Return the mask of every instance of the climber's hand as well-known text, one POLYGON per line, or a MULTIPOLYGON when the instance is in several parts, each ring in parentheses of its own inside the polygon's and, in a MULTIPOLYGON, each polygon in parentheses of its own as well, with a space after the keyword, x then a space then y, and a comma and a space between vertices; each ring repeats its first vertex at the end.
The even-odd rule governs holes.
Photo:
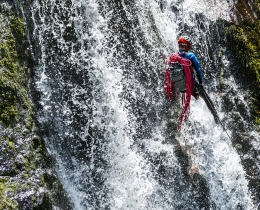
POLYGON ((200 94, 203 90, 203 85, 201 84, 196 84, 195 86, 198 90, 198 91, 200 94))

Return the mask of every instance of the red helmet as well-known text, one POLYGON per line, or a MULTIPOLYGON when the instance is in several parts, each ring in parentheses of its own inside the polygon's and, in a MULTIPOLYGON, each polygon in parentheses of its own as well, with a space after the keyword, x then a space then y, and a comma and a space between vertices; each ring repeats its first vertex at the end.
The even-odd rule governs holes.
POLYGON ((192 45, 191 40, 190 38, 186 36, 183 36, 178 39, 178 43, 182 43, 187 44, 190 49, 191 47, 191 43, 192 45))

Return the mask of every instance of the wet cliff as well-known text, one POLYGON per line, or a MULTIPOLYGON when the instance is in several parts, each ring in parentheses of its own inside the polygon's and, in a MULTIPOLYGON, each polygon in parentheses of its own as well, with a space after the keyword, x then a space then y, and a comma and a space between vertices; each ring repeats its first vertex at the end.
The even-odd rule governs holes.
POLYGON ((258 163, 259 151, 259 59, 259 1, 238 1, 231 12, 233 23, 222 19, 214 21, 205 16, 204 12, 186 10, 188 18, 187 24, 183 24, 183 5, 178 1, 106 1, 30 1, 3 1, 0 5, 0 152, 0 209, 167 209, 220 209, 244 209, 251 205, 249 199, 257 206, 260 200, 259 167, 258 163), (193 50, 198 56, 204 69, 205 85, 232 139, 227 137, 219 124, 215 124, 211 114, 200 100, 192 104, 193 111, 181 134, 176 129, 178 116, 181 109, 177 100, 172 103, 169 112, 164 111, 163 77, 165 66, 162 61, 164 52, 171 53, 176 50, 174 43, 183 30, 195 40, 193 50))
POLYGON ((64 197, 62 188, 55 174, 51 168, 52 162, 52 158, 49 156, 42 138, 38 134, 35 122, 34 106, 31 99, 29 87, 32 67, 33 63, 28 51, 29 46, 26 34, 26 27, 18 1, 4 2, 0 3, 0 102, 0 209, 53 209, 55 205, 66 206, 62 209, 68 209, 67 201, 64 197))
MULTIPOLYGON (((228 115, 234 116, 230 122, 232 123, 239 124, 239 129, 234 133, 233 142, 234 147, 235 147, 240 155, 243 164, 247 173, 249 181, 249 185, 252 190, 252 196, 255 200, 256 203, 259 203, 260 195, 260 173, 258 161, 259 154, 259 150, 256 144, 258 144, 259 140, 257 136, 250 134, 250 130, 253 129, 258 133, 260 132, 259 124, 260 126, 260 69, 260 19, 259 21, 260 13, 260 1, 246 1, 240 0, 235 4, 234 11, 234 15, 233 24, 226 27, 226 37, 227 39, 226 44, 232 53, 235 67, 233 73, 241 87, 238 92, 234 93, 237 95, 235 110, 227 106, 224 109, 228 115), (248 104, 248 107, 243 107, 239 101, 239 95, 244 94, 246 93, 246 100, 248 104), (244 115, 248 110, 251 113, 250 118, 244 115), (249 123, 243 123, 243 120, 247 120, 249 123)), ((224 103, 229 103, 230 101, 225 95, 224 99, 224 103)))

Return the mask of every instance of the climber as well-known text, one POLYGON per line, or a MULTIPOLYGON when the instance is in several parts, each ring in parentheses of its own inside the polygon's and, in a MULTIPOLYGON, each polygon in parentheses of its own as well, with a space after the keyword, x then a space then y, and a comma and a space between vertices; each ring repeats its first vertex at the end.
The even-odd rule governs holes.
MULTIPOLYGON (((191 49, 191 45, 192 43, 189 37, 185 36, 181 37, 180 37, 178 41, 179 48, 179 52, 178 53, 180 56, 188 59, 191 60, 193 66, 196 72, 197 78, 201 87, 203 80, 203 79, 201 70, 199 62, 197 58, 194 53, 190 52, 187 52, 191 49)), ((195 86, 197 83, 195 79, 195 81, 195 86)))
POLYGON ((169 66, 166 70, 165 75, 165 79, 164 88, 166 95, 167 103, 173 99, 173 95, 177 93, 182 93, 182 101, 183 109, 179 119, 178 125, 178 129, 180 130, 181 124, 184 119, 185 122, 188 117, 190 104, 191 94, 197 99, 199 98, 199 93, 202 88, 203 79, 201 70, 200 65, 197 58, 194 53, 188 51, 192 48, 191 47, 192 43, 189 37, 183 36, 178 39, 179 50, 177 53, 173 53, 169 58, 168 65, 169 66), (195 69, 197 80, 195 78, 195 74, 193 69, 195 69))

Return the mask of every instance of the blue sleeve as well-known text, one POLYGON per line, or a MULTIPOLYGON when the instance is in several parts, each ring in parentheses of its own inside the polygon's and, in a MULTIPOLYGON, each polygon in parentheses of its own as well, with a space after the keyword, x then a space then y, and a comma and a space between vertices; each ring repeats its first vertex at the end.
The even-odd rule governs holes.
POLYGON ((196 74, 199 81, 199 84, 202 84, 203 80, 202 73, 199 62, 196 56, 194 54, 191 58, 191 60, 193 64, 196 71, 196 74))

